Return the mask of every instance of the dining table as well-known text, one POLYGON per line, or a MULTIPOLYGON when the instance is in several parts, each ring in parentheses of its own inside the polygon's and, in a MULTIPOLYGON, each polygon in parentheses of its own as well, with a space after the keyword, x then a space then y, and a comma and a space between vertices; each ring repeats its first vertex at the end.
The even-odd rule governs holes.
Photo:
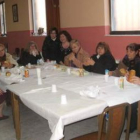
POLYGON ((30 68, 26 67, 18 67, 11 70, 10 69, 11 75, 7 77, 5 73, 1 73, 0 78, 0 88, 4 91, 9 91, 11 95, 11 99, 13 114, 13 118, 15 127, 16 135, 17 140, 20 140, 21 136, 20 119, 20 115, 19 100, 21 100, 25 106, 26 106, 47 120, 48 120, 49 127, 52 133, 50 140, 60 140, 64 138, 63 130, 65 126, 91 117, 100 115, 106 107, 114 106, 126 102, 132 104, 138 101, 138 126, 137 130, 140 134, 140 87, 128 82, 125 77, 123 77, 124 83, 124 87, 120 87, 119 77, 109 76, 106 81, 106 75, 88 72, 83 70, 83 74, 81 76, 81 69, 63 66, 64 65, 58 65, 53 62, 48 62, 41 65, 37 65, 30 68), (29 77, 24 77, 24 71, 28 69, 29 77), (55 85, 55 91, 53 89, 55 85), (40 70, 38 74, 38 69, 40 70))

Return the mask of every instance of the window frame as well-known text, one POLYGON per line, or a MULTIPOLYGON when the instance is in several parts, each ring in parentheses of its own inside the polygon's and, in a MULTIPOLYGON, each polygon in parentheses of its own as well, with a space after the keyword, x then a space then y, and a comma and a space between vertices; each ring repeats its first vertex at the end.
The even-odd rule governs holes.
MULTIPOLYGON (((4 24, 3 29, 4 27, 4 33, 3 35, 1 31, 1 37, 6 36, 7 36, 7 32, 6 28, 7 30, 6 25, 6 13, 4 11, 4 5, 3 4, 5 4, 5 2, 4 1, 0 2, 0 6, 2 4, 3 18, 4 24)), ((1 25, 1 27, 2 27, 2 26, 1 25)))
POLYGON ((110 20, 110 35, 140 35, 140 31, 139 30, 125 31, 112 31, 112 17, 111 13, 112 5, 112 0, 109 0, 109 10, 110 16, 109 14, 110 20))
POLYGON ((35 19, 33 11, 35 11, 35 9, 33 5, 33 0, 31 0, 31 4, 32 16, 32 22, 33 28, 32 35, 35 36, 46 36, 47 34, 47 13, 46 4, 46 0, 45 0, 45 4, 46 18, 46 33, 41 35, 40 35, 37 33, 36 35, 35 30, 35 23, 36 25, 35 21, 34 23, 35 19))

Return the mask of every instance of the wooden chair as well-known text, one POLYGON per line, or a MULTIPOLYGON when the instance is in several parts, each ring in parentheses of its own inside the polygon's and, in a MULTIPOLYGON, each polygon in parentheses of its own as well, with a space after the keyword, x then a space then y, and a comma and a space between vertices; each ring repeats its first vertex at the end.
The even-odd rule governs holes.
POLYGON ((127 114, 128 112, 127 123, 127 129, 126 133, 125 140, 129 140, 129 133, 130 121, 131 111, 131 107, 128 103, 125 103, 111 107, 107 107, 99 117, 99 130, 98 132, 94 132, 89 134, 72 139, 73 140, 120 140, 120 139, 123 129, 125 121, 126 112, 126 108, 128 109, 127 114), (109 116, 108 121, 106 121, 106 114, 107 112, 109 116))

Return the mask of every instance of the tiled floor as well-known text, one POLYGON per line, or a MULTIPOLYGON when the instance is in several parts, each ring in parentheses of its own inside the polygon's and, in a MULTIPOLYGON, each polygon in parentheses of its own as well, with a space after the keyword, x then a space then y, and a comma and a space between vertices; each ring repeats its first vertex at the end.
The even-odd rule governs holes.
MULTIPOLYGON (((23 105, 22 104, 20 109, 21 111, 21 132, 22 132, 21 136, 21 140, 49 140, 51 135, 51 132, 48 126, 47 120, 44 119, 23 105)), ((89 119, 88 120, 79 122, 75 124, 71 124, 71 125, 65 127, 64 136, 65 134, 65 140, 70 140, 70 139, 83 134, 92 132, 93 131, 97 130, 97 117, 89 119)), ((11 107, 6 107, 5 109, 5 113, 11 116, 10 117, 8 120, 0 121, 0 140, 16 140, 12 117, 11 112, 11 107)), ((130 135, 130 140, 140 140, 140 138, 136 133, 136 131, 130 135)), ((124 135, 126 133, 123 133, 121 139, 121 140, 125 140, 124 135)))

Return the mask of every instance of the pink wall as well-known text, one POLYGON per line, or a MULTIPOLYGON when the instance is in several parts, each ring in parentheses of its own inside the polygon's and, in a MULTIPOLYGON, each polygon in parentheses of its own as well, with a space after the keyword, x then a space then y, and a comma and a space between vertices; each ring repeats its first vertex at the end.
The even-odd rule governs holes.
POLYGON ((42 47, 42 46, 45 36, 33 36, 31 35, 31 31, 12 31, 14 32, 9 32, 7 33, 7 37, 1 37, 0 39, 0 43, 1 43, 5 44, 7 41, 8 45, 8 51, 11 53, 13 53, 15 48, 17 47, 21 48, 25 48, 28 42, 31 41, 35 41, 37 44, 40 51, 42 47))
POLYGON ((109 44, 110 47, 113 54, 116 59, 121 59, 125 54, 125 49, 128 44, 133 43, 140 43, 140 37, 138 36, 113 36, 109 35, 109 26, 96 26, 92 27, 85 27, 67 28, 63 28, 60 30, 66 30, 71 34, 74 39, 78 39, 81 43, 81 44, 86 51, 90 53, 91 56, 94 52, 95 54, 95 48, 98 42, 103 41, 104 41, 109 44))
MULTIPOLYGON (((83 27, 67 28, 63 28, 60 30, 66 30, 71 34, 73 38, 78 39, 81 43, 82 46, 91 56, 94 52, 95 54, 95 48, 98 42, 103 41, 107 42, 109 45, 113 54, 116 59, 121 59, 125 54, 125 47, 130 43, 134 43, 132 42, 139 43, 140 43, 140 37, 138 36, 113 36, 107 35, 109 32, 109 26, 95 26, 93 27, 83 27)), ((0 37, 0 43, 6 44, 8 41, 9 52, 12 53, 13 53, 15 48, 17 47, 21 48, 25 48, 28 42, 31 41, 35 41, 38 45, 40 51, 42 47, 42 46, 45 36, 34 36, 30 35, 30 32, 32 31, 17 31, 13 32, 8 32, 7 37, 0 37)))

